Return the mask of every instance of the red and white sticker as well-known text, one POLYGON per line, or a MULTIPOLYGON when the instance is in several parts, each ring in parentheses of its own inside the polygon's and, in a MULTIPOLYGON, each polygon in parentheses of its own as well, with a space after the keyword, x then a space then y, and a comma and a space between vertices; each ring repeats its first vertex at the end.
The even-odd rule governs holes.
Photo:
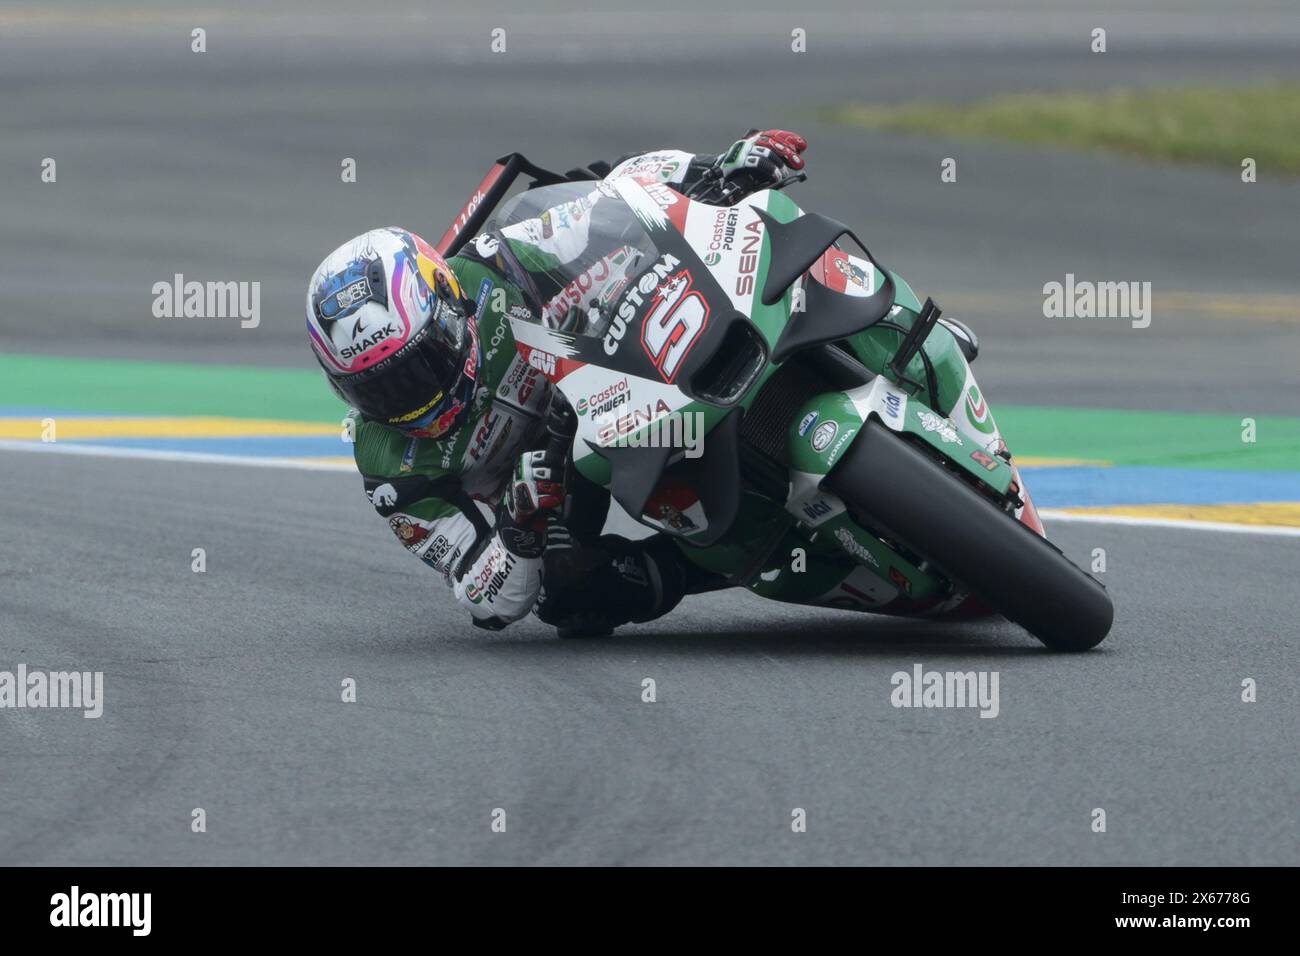
POLYGON ((875 268, 868 260, 852 256, 842 250, 829 248, 811 268, 810 272, 814 280, 834 291, 848 295, 866 297, 875 290, 875 268))

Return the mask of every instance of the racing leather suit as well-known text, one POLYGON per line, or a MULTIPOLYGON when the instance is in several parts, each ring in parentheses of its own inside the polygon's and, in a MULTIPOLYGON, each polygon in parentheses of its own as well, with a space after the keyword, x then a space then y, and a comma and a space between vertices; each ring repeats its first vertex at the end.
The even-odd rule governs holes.
MULTIPOLYGON (((385 425, 355 418, 355 458, 367 496, 401 543, 442 576, 478 625, 494 629, 524 617, 538 600, 544 573, 544 536, 503 526, 499 504, 515 462, 523 452, 542 446, 551 386, 540 370, 530 367, 517 351, 508 319, 528 315, 538 302, 510 277, 504 258, 497 254, 501 241, 508 241, 515 263, 540 270, 553 261, 567 262, 584 251, 590 218, 553 216, 550 209, 542 215, 475 238, 448 262, 466 293, 477 305, 468 327, 481 352, 478 383, 468 415, 459 428, 437 439, 416 439, 385 425)), ((651 619, 671 609, 694 584, 682 558, 670 541, 631 542, 608 535, 600 539, 606 556, 594 563, 587 554, 579 564, 593 594, 629 605, 619 621, 651 619)), ((605 178, 629 175, 647 176, 686 190, 712 165, 716 157, 664 150, 624 158, 605 178)), ((553 623, 579 612, 572 587, 551 603, 562 607, 543 617, 553 623)), ((565 531, 552 524, 552 561, 570 545, 565 531)))

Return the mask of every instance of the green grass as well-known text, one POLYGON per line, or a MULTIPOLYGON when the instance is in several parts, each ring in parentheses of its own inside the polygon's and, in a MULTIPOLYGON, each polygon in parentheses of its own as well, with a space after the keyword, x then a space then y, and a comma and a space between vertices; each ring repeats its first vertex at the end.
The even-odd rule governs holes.
POLYGON ((1242 87, 1192 87, 1142 90, 1116 89, 1101 93, 1053 93, 1002 95, 965 103, 912 102, 894 106, 851 103, 831 111, 834 119, 851 125, 916 133, 937 134, 957 139, 993 139, 1035 146, 1050 146, 1113 152, 1161 161, 1212 164, 1240 169, 1243 158, 1254 158, 1263 177, 1277 172, 1300 176, 1300 84, 1271 84, 1242 87))

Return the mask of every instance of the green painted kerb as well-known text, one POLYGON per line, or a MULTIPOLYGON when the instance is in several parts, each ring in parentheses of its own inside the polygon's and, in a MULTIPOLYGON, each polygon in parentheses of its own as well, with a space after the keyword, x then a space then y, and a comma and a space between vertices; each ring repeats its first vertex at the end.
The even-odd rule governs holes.
POLYGON ((1287 416, 1254 416, 1254 442, 1243 441, 1243 416, 1201 413, 995 405, 994 409, 999 427, 1013 453, 1022 456, 1105 460, 1117 465, 1144 465, 1206 469, 1300 471, 1300 418, 1287 416))
POLYGON ((0 354, 0 407, 24 407, 96 414, 163 416, 213 416, 338 423, 346 410, 317 371, 220 365, 163 363, 0 354))

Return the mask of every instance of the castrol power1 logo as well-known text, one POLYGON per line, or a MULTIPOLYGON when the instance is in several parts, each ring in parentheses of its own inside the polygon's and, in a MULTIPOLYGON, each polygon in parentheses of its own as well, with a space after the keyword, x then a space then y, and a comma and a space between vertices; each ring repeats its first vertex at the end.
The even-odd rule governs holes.
POLYGON ((751 297, 756 288, 756 275, 761 261, 763 224, 752 207, 744 205, 722 208, 693 203, 688 219, 686 237, 702 260, 717 275, 722 286, 741 298, 751 297))
POLYGON ((628 402, 630 397, 630 387, 628 378, 624 378, 603 388, 587 397, 580 398, 576 403, 575 410, 579 416, 590 414, 594 420, 599 419, 628 402))
POLYGON ((723 252, 729 253, 734 249, 739 222, 740 210, 734 207, 718 208, 714 214, 703 259, 708 266, 715 266, 721 261, 723 252))

